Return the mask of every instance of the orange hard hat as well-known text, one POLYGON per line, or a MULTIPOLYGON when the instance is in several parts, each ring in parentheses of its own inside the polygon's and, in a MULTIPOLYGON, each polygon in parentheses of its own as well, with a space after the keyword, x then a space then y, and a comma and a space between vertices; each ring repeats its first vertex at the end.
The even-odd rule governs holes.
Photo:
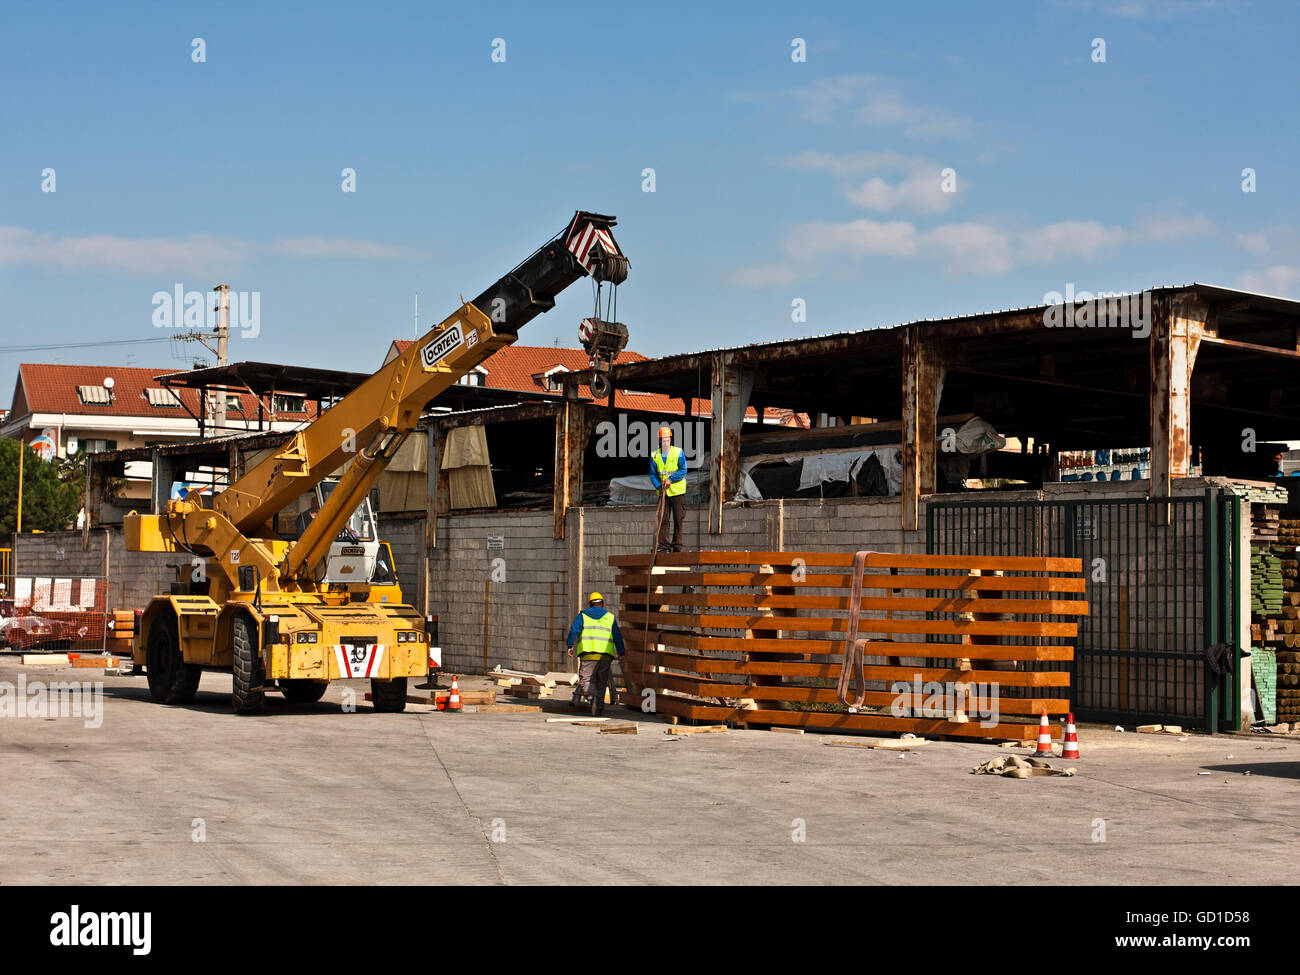
POLYGON ((660 438, 667 437, 671 438, 672 434, 671 428, 667 426, 661 426, 658 431, 658 435, 660 438))

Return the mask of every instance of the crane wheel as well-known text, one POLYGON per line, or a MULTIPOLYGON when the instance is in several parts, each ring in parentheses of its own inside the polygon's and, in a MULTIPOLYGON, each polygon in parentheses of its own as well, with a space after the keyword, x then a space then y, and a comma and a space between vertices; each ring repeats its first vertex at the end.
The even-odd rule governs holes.
POLYGON ((240 614, 232 621, 233 679, 233 709, 235 714, 246 715, 263 713, 265 706, 264 672, 257 643, 256 628, 248 616, 240 614))
POLYGON ((371 679, 371 699, 375 711, 387 713, 398 713, 404 711, 406 704, 407 678, 402 677, 386 681, 371 679))
POLYGON ((179 646, 176 618, 165 614, 157 617, 151 625, 146 650, 146 674, 151 695, 156 702, 169 705, 190 703, 194 699, 201 674, 201 667, 184 663, 179 646))
POLYGON ((285 699, 290 702, 303 704, 317 702, 323 697, 328 685, 324 682, 302 679, 290 679, 280 681, 280 688, 285 699))

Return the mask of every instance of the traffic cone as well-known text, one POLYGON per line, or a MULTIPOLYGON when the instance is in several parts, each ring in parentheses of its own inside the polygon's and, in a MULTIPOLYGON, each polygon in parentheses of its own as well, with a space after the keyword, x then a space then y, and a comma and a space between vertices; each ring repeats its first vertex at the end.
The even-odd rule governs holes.
POLYGON ((1038 739, 1035 757, 1052 757, 1053 753, 1051 739, 1049 719, 1045 707, 1041 713, 1038 739))
POLYGON ((463 711, 463 706, 459 690, 457 677, 453 675, 452 684, 448 696, 445 710, 449 712, 459 712, 463 711))
POLYGON ((1079 759, 1079 755, 1076 730, 1073 713, 1069 713, 1068 717, 1063 742, 1063 751, 1061 757, 1064 759, 1079 759))

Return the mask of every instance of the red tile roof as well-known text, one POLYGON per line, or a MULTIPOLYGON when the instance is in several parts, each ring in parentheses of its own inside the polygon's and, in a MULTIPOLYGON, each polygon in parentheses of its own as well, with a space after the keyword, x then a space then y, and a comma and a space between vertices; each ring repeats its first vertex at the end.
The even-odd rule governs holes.
MULTIPOLYGON (((19 366, 19 377, 15 387, 12 417, 16 418, 31 413, 61 413, 81 415, 152 417, 189 416, 184 408, 152 406, 144 391, 149 388, 162 388, 154 377, 177 371, 173 368, 156 368, 35 363, 24 363, 19 366), (82 403, 78 393, 78 386, 100 387, 107 376, 114 380, 111 402, 106 404, 82 403)), ((239 393, 243 417, 256 418, 258 404, 257 398, 247 393, 239 393)), ((175 389, 175 393, 191 411, 198 411, 198 390, 175 389)), ((304 414, 280 414, 276 417, 301 418, 304 414)), ((307 402, 308 413, 314 416, 314 403, 307 402)))
MULTIPOLYGON (((546 390, 543 375, 559 366, 570 372, 589 369, 590 356, 581 348, 515 345, 499 350, 481 364, 486 371, 484 387, 539 394, 556 395, 554 391, 546 390)), ((616 389, 615 404, 619 408, 680 414, 683 408, 681 401, 660 393, 632 394, 616 389)), ((630 350, 623 350, 615 360, 615 364, 645 361, 648 357, 630 350)), ((701 399, 694 402, 696 412, 706 414, 710 411, 709 401, 701 399)), ((398 353, 406 351, 414 341, 398 339, 395 343, 398 353)), ((580 395, 588 399, 594 399, 589 386, 580 386, 580 395)))
MULTIPOLYGON (((529 393, 557 395, 546 389, 542 381, 545 374, 559 365, 569 371, 581 371, 589 368, 590 356, 582 348, 513 345, 500 349, 481 364, 486 371, 483 386, 529 393)), ((615 390, 615 404, 616 408, 675 414, 681 414, 683 410, 682 400, 660 393, 631 393, 615 390)), ((648 360, 646 355, 625 349, 615 360, 615 365, 648 360)), ((698 417, 711 414, 710 398, 693 399, 693 411, 698 417)), ((767 414, 784 424, 789 425, 789 411, 775 410, 767 414)), ((394 343, 399 354, 414 344, 413 340, 397 339, 394 343)), ((579 386, 580 395, 588 399, 594 399, 589 386, 579 386)), ((757 412, 751 406, 746 413, 752 420, 757 418, 757 412)), ((711 380, 704 378, 706 388, 711 380)))

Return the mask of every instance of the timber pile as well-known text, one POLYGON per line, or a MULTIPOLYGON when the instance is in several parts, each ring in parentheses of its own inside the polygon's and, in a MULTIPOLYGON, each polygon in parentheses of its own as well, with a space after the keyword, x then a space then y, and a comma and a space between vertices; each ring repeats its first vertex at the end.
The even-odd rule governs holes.
POLYGON ((1300 722, 1300 556, 1296 550, 1300 540, 1300 518, 1284 514, 1259 522, 1256 513, 1271 510, 1252 504, 1251 627, 1252 643, 1260 645, 1252 651, 1252 678, 1263 714, 1258 716, 1271 722, 1300 722), (1259 561, 1259 548, 1267 548, 1267 556, 1259 561), (1263 577, 1257 582, 1256 576, 1262 569, 1263 577))
POLYGON ((639 708, 645 687, 655 690, 655 711, 699 721, 1031 741, 1039 730, 1033 720, 1043 707, 1052 715, 1067 714, 1070 673, 1058 665, 1072 660, 1078 617, 1088 612, 1081 559, 862 553, 857 644, 862 646, 862 706, 851 711, 835 686, 844 679, 856 558, 850 553, 702 551, 656 555, 649 575, 651 555, 612 556, 631 687, 622 702, 639 708), (942 684, 949 693, 941 700, 923 686, 927 681, 942 684), (995 707, 1001 717, 984 728, 977 718, 995 707), (1029 697, 1036 688, 1058 689, 1054 697, 1029 697), (895 681, 910 685, 904 694, 891 689, 895 681))
POLYGON ((129 658, 132 656, 132 644, 134 637, 135 613, 130 610, 115 610, 109 616, 105 638, 104 648, 107 653, 129 658))

